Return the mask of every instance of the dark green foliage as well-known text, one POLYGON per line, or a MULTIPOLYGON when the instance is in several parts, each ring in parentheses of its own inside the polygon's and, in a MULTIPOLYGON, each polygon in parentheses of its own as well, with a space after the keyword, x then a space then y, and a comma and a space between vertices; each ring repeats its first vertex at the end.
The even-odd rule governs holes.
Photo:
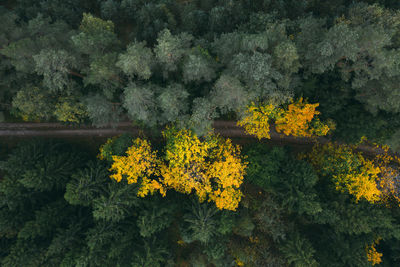
POLYGON ((199 241, 204 244, 207 244, 215 236, 217 231, 217 227, 215 215, 216 215, 218 211, 215 207, 205 204, 199 204, 195 201, 190 209, 190 213, 187 213, 184 217, 184 225, 182 228, 182 237, 184 241, 190 243, 190 242, 199 241))
POLYGON ((159 96, 157 97, 158 105, 162 111, 162 120, 168 122, 173 122, 183 120, 183 118, 189 109, 188 104, 188 98, 189 94, 184 87, 180 84, 171 84, 162 90, 159 96))
POLYGON ((57 144, 36 140, 24 145, 23 143, 13 151, 9 156, 6 162, 2 163, 2 169, 7 173, 9 178, 19 183, 28 189, 32 189, 40 191, 49 191, 64 188, 65 185, 71 174, 84 164, 82 161, 86 158, 83 154, 73 151, 65 144, 57 144))
MULTIPOLYGON (((97 57, 90 62, 89 68, 84 70, 87 76, 84 77, 83 82, 86 87, 91 85, 101 88, 104 95, 107 99, 113 99, 113 95, 119 86, 121 81, 118 75, 120 72, 116 65, 118 59, 118 55, 117 52, 107 53, 97 57)), ((113 107, 109 107, 109 113, 112 108, 113 107)), ((95 122, 97 119, 91 119, 95 122)))
POLYGON ((155 239, 151 239, 150 241, 145 241, 143 245, 134 252, 133 255, 132 267, 160 267, 166 265, 169 254, 167 247, 159 242, 155 239))
POLYGON ((287 241, 281 249, 289 264, 296 267, 318 266, 318 264, 313 257, 315 252, 311 244, 308 240, 303 238, 298 235, 294 235, 292 238, 287 241))
POLYGON ((54 50, 46 49, 48 50, 43 50, 38 54, 33 56, 35 63, 35 69, 36 73, 44 76, 43 82, 46 87, 51 91, 61 91, 67 86, 68 82, 68 75, 70 70, 76 66, 76 60, 64 50, 54 50))
POLYGON ((101 151, 103 152, 100 152, 103 158, 104 159, 110 162, 112 162, 112 155, 123 156, 128 148, 128 147, 132 145, 132 142, 133 136, 129 134, 126 133, 112 139, 108 139, 112 141, 110 141, 101 146, 101 151))
POLYGON ((254 223, 253 223, 251 218, 248 213, 243 213, 237 220, 237 222, 234 229, 233 228, 234 233, 240 236, 245 237, 250 237, 252 234, 255 227, 254 223))
POLYGON ((183 71, 183 81, 186 83, 194 81, 195 82, 199 82, 204 81, 208 82, 214 79, 216 75, 214 68, 215 63, 207 51, 205 51, 200 47, 192 49, 191 53, 189 53, 182 65, 183 71))
MULTIPOLYGON (((400 227, 395 210, 382 206, 362 201, 358 203, 351 202, 348 196, 338 192, 326 177, 318 177, 307 162, 295 159, 288 154, 288 150, 280 148, 270 148, 264 145, 253 145, 245 150, 249 161, 249 166, 246 179, 259 187, 249 190, 253 220, 256 225, 255 231, 256 236, 268 238, 273 242, 272 252, 276 247, 281 251, 288 262, 294 266, 368 266, 365 250, 366 246, 372 244, 377 237, 381 237, 385 242, 393 238, 398 239, 400 227), (330 243, 325 248, 325 242, 330 243)), ((379 250, 382 247, 376 249, 384 254, 392 252, 379 250)))
POLYGON ((66 186, 66 191, 64 197, 71 205, 90 206, 92 201, 102 193, 104 192, 104 186, 105 182, 109 179, 107 170, 104 165, 99 162, 89 162, 87 168, 78 171, 72 175, 69 181, 66 186))
MULTIPOLYGON (((55 149, 63 156, 65 164, 76 159, 86 164, 87 158, 77 153, 66 153, 66 145, 47 142, 34 142, 18 146, 1 165, 7 176, 0 181, 0 239, 3 253, 0 258, 3 266, 87 266, 112 266, 116 265, 126 266, 140 262, 149 262, 162 266, 169 259, 170 251, 160 240, 166 237, 165 229, 173 222, 177 205, 155 199, 141 200, 136 195, 137 191, 134 185, 121 184, 111 181, 106 167, 102 163, 90 161, 85 168, 78 164, 69 174, 67 184, 59 181, 55 187, 44 190, 43 186, 33 186, 33 180, 30 184, 21 182, 24 173, 31 166, 39 166, 49 158, 58 157, 53 153, 55 149), (157 238, 152 241, 147 237, 157 238), (49 154, 43 155, 44 150, 49 154)), ((56 168, 42 178, 58 177, 66 174, 64 169, 56 168)))
POLYGON ((299 214, 305 213, 309 215, 313 215, 321 212, 321 208, 315 188, 318 178, 311 165, 306 162, 297 160, 287 156, 288 152, 281 148, 276 147, 272 149, 258 145, 248 151, 250 162, 247 178, 253 183, 261 187, 269 193, 275 196, 281 201, 281 205, 290 212, 295 212, 299 214))
POLYGON ((112 222, 116 222, 120 221, 130 215, 132 212, 131 208, 138 205, 137 188, 134 184, 130 185, 126 184, 120 184, 112 180, 108 185, 104 193, 97 198, 93 200, 93 217, 98 220, 103 220, 112 222))
POLYGON ((107 48, 111 48, 113 46, 118 45, 118 40, 114 32, 114 24, 110 21, 105 21, 95 17, 92 15, 84 12, 81 24, 79 28, 80 32, 76 35, 72 36, 72 41, 77 50, 85 54, 95 57, 105 52, 107 48))
POLYGON ((225 114, 232 111, 235 112, 239 111, 243 111, 246 106, 252 99, 252 95, 242 84, 236 77, 228 75, 222 75, 216 82, 213 89, 211 93, 211 100, 215 106, 219 109, 221 114, 225 114))
POLYGON ((213 120, 217 117, 216 108, 210 100, 206 98, 196 98, 193 102, 192 114, 189 120, 188 125, 189 127, 193 128, 197 135, 203 135, 210 131, 212 127, 213 120))
POLYGON ((244 152, 249 157, 249 166, 248 166, 246 178, 249 182, 254 184, 263 188, 267 188, 271 186, 271 184, 275 184, 279 182, 279 178, 278 173, 281 168, 280 167, 281 162, 285 159, 285 150, 279 147, 275 147, 271 149, 264 145, 255 145, 244 152))
POLYGON ((137 225, 140 231, 140 235, 145 238, 153 236, 159 232, 169 227, 172 222, 174 218, 174 214, 176 211, 177 207, 170 203, 166 203, 162 199, 157 201, 145 199, 141 208, 141 210, 137 219, 137 225))
POLYGON ((169 72, 177 70, 178 66, 177 65, 187 51, 190 46, 190 43, 193 37, 185 33, 181 34, 177 36, 173 36, 169 30, 165 30, 160 32, 157 39, 157 44, 154 49, 155 54, 157 59, 162 65, 164 71, 164 75, 167 76, 169 72))
POLYGON ((16 114, 22 117, 27 120, 46 120, 50 119, 53 115, 54 106, 54 102, 52 103, 48 101, 49 93, 36 87, 32 87, 28 86, 28 87, 19 91, 13 99, 12 104, 16 114))
POLYGON ((254 208, 253 215, 254 213, 254 221, 256 225, 256 230, 261 232, 271 237, 274 242, 277 242, 286 239, 286 233, 288 232, 289 228, 287 220, 285 213, 285 209, 279 205, 280 203, 276 200, 270 197, 265 197, 265 199, 261 200, 261 203, 257 203, 254 208))

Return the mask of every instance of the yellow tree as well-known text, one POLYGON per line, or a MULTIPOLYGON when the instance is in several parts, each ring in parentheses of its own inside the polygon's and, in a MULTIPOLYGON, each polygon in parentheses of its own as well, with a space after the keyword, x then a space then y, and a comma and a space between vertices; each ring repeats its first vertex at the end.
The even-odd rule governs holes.
POLYGON ((330 176, 335 184, 337 190, 343 192, 347 192, 355 197, 357 203, 360 199, 364 199, 371 203, 374 203, 381 200, 381 192, 378 187, 377 182, 382 169, 371 160, 364 158, 361 153, 354 152, 351 146, 329 143, 322 146, 316 145, 310 153, 306 156, 311 162, 315 168, 321 175, 330 176))
MULTIPOLYGON (((177 130, 173 128, 164 131, 163 135, 167 140, 164 160, 158 159, 156 151, 152 151, 149 141, 137 138, 128 149, 125 156, 112 156, 113 161, 110 171, 114 172, 110 177, 119 182, 124 178, 130 183, 139 183, 138 195, 142 197, 159 191, 164 197, 167 189, 173 189, 179 192, 187 194, 195 193, 201 201, 214 201, 218 209, 236 210, 243 194, 240 189, 247 164, 240 155, 240 146, 234 146, 229 139, 225 140, 218 136, 211 134, 201 141, 191 130, 177 130)), ((101 154, 105 154, 104 147, 101 154)))
POLYGON ((180 192, 188 194, 193 192, 198 196, 200 201, 205 201, 208 197, 208 201, 214 201, 219 209, 236 210, 242 197, 242 193, 240 187, 243 181, 243 176, 245 172, 246 164, 240 156, 240 150, 239 146, 234 146, 229 139, 225 140, 217 136, 212 134, 208 136, 202 142, 192 131, 186 130, 178 130, 172 128, 162 132, 167 141, 166 154, 166 162, 161 168, 162 183, 168 188, 172 188, 180 192))
POLYGON ((259 139, 265 138, 270 139, 270 122, 275 116, 277 110, 275 105, 269 104, 265 104, 257 105, 253 103, 249 106, 248 106, 245 112, 245 115, 237 124, 245 129, 246 132, 251 135, 255 135, 259 139))
POLYGON ((314 118, 321 113, 315 109, 320 105, 318 103, 314 104, 305 103, 301 97, 297 102, 293 102, 289 104, 287 109, 279 109, 279 114, 275 122, 277 132, 280 133, 282 132, 286 135, 292 135, 298 137, 325 136, 328 132, 330 128, 326 125, 321 123, 318 118, 314 118))
POLYGON ((136 183, 140 183, 138 195, 144 197, 149 193, 153 193, 157 190, 159 190, 161 194, 165 195, 165 188, 156 180, 153 178, 158 176, 159 172, 158 168, 159 162, 157 158, 156 151, 152 151, 149 141, 138 138, 133 140, 133 144, 126 152, 126 156, 112 156, 113 162, 109 171, 115 172, 109 177, 119 182, 124 178, 125 178, 129 184, 136 183))
POLYGON ((379 242, 380 238, 379 238, 373 242, 369 247, 367 244, 366 248, 366 252, 368 261, 371 262, 372 265, 380 264, 382 262, 382 258, 383 254, 378 252, 375 247, 375 245, 379 244, 379 242))
POLYGON ((382 201, 388 204, 393 200, 400 206, 400 172, 399 168, 400 164, 400 160, 399 157, 390 154, 388 146, 384 146, 376 145, 376 148, 384 151, 378 154, 374 159, 374 164, 380 168, 380 174, 378 178, 378 187, 381 192, 382 201))
POLYGON ((259 139, 264 138, 270 138, 270 123, 275 123, 275 127, 278 133, 283 133, 286 135, 292 135, 296 137, 300 137, 323 136, 327 134, 329 130, 329 126, 321 122, 317 117, 320 113, 315 109, 320 104, 307 104, 301 97, 298 101, 290 103, 287 108, 281 108, 271 104, 266 104, 256 105, 253 103, 249 106, 245 112, 245 116, 238 122, 238 125, 244 127, 245 131, 249 134, 257 136, 259 139))

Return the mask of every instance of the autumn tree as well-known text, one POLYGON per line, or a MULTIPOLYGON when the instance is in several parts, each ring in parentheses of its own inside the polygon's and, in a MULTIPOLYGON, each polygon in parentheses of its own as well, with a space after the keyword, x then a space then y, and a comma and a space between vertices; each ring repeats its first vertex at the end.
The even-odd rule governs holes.
POLYGON ((377 184, 380 168, 377 166, 370 160, 363 157, 360 152, 356 153, 348 146, 344 145, 339 145, 328 143, 327 145, 319 146, 315 146, 312 151, 308 156, 311 162, 322 175, 329 175, 335 185, 336 189, 342 192, 347 192, 355 197, 356 202, 362 199, 364 199, 372 203, 378 202, 382 196, 377 184))
POLYGON ((161 194, 165 195, 165 188, 151 176, 158 176, 159 161, 155 151, 151 151, 150 143, 148 141, 138 138, 133 141, 133 145, 126 150, 126 156, 112 156, 113 162, 110 171, 116 172, 109 177, 115 180, 119 183, 123 178, 127 180, 128 184, 139 183, 140 187, 138 194, 139 196, 144 197, 149 193, 153 194, 156 190, 160 190, 161 194))
POLYGON ((379 244, 379 239, 375 240, 370 246, 366 246, 366 251, 368 260, 373 266, 381 263, 382 262, 382 258, 381 260, 383 254, 378 252, 375 247, 375 245, 379 244))
POLYGON ((183 193, 189 194, 193 191, 198 196, 200 201, 208 200, 215 202, 217 207, 221 209, 235 210, 238 207, 242 194, 239 188, 242 182, 245 171, 246 163, 240 158, 240 148, 233 145, 229 139, 225 140, 217 136, 211 135, 207 137, 202 142, 193 132, 186 130, 177 131, 171 127, 162 133, 167 140, 165 160, 166 158, 166 164, 161 167, 161 174, 163 183, 169 187, 183 193))
POLYGON ((296 137, 300 137, 323 136, 327 134, 329 130, 329 126, 327 124, 323 124, 316 116, 320 114, 319 112, 315 110, 319 103, 313 104, 303 103, 303 99, 301 97, 298 101, 290 103, 287 108, 282 108, 274 104, 261 104, 257 105, 254 103, 248 106, 244 116, 238 123, 239 126, 243 126, 246 132, 249 134, 257 136, 259 139, 264 138, 270 138, 270 124, 274 120, 276 130, 278 133, 282 132, 286 135, 292 135, 296 137))
POLYGON ((275 121, 275 127, 278 133, 282 132, 286 135, 292 135, 298 137, 323 136, 327 134, 329 130, 329 126, 322 123, 316 116, 320 114, 320 112, 316 111, 316 107, 320 104, 313 104, 303 103, 303 99, 301 97, 297 102, 293 102, 289 104, 287 110, 280 110, 275 121))
POLYGON ((262 105, 256 106, 254 103, 247 108, 245 117, 241 119, 238 123, 239 126, 243 126, 245 130, 248 134, 256 135, 258 139, 265 138, 270 138, 270 119, 276 117, 276 112, 274 104, 262 105))
POLYGON ((110 171, 117 172, 109 176, 119 182, 124 178, 130 183, 139 183, 138 195, 143 197, 158 190, 164 197, 167 189, 174 189, 179 192, 187 194, 193 193, 199 197, 200 202, 206 200, 215 202, 219 209, 235 210, 238 206, 242 195, 240 188, 245 170, 246 164, 240 156, 240 148, 233 145, 229 139, 225 140, 215 135, 209 135, 203 142, 191 130, 178 130, 174 128, 170 128, 162 132, 167 141, 164 161, 157 157, 157 152, 152 150, 148 141, 137 138, 126 152, 126 156, 112 156, 113 162, 110 171))

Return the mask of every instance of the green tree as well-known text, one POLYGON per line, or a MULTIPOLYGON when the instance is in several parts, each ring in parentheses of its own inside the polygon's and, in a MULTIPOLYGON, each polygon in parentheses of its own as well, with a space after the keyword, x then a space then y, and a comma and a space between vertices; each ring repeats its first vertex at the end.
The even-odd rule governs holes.
POLYGON ((172 72, 178 70, 178 64, 183 57, 189 52, 189 48, 191 44, 193 38, 191 35, 184 33, 176 36, 172 35, 169 30, 165 30, 160 32, 157 39, 157 44, 154 49, 155 54, 158 61, 163 67, 164 71, 164 76, 167 78, 168 72, 172 72))
POLYGON ((51 99, 47 90, 38 88, 38 87, 27 86, 27 87, 22 89, 18 91, 16 95, 13 99, 12 104, 16 114, 21 117, 25 120, 42 120, 46 121, 53 117, 54 107, 55 103, 49 99, 51 99))
POLYGON ((93 125, 97 127, 108 126, 106 125, 116 126, 120 119, 120 114, 122 111, 120 107, 112 103, 103 96, 99 94, 94 94, 96 95, 91 95, 87 96, 84 100, 85 107, 89 117, 93 125))
POLYGON ((183 224, 181 232, 183 240, 188 243, 198 241, 204 244, 211 242, 212 238, 216 236, 217 232, 217 222, 215 216, 218 212, 218 209, 206 203, 202 204, 198 203, 198 201, 194 201, 192 206, 188 213, 185 214, 183 220, 183 224))
POLYGON ((90 66, 84 70, 87 75, 83 78, 83 82, 86 87, 95 86, 96 91, 100 91, 97 89, 102 89, 103 94, 108 99, 113 99, 114 94, 121 85, 122 81, 119 76, 120 70, 115 66, 118 59, 118 54, 115 52, 111 52, 97 57, 90 62, 90 66))
POLYGON ((154 96, 155 92, 153 92, 159 88, 155 85, 151 84, 144 84, 144 85, 132 83, 124 89, 124 96, 123 105, 131 119, 141 121, 147 125, 152 126, 156 125, 158 120, 157 115, 157 111, 156 100, 154 96))
POLYGON ((158 105, 162 112, 161 114, 163 122, 175 122, 184 121, 187 114, 189 110, 189 105, 188 100, 189 94, 185 88, 180 84, 174 84, 176 83, 168 85, 166 88, 163 88, 160 94, 157 98, 158 105))
POLYGON ((318 264, 314 258, 315 251, 312 246, 310 242, 306 239, 297 234, 287 241, 281 249, 289 264, 290 264, 296 267, 314 266, 318 266, 318 264))
POLYGON ((38 54, 33 56, 36 65, 35 70, 39 75, 44 75, 43 84, 52 92, 63 91, 69 82, 68 77, 70 70, 76 66, 76 60, 69 54, 64 50, 53 50, 47 49, 42 51, 38 54))
POLYGON ((131 78, 136 77, 147 80, 151 77, 152 73, 152 69, 155 62, 153 53, 152 53, 151 49, 146 47, 146 42, 135 42, 130 44, 127 48, 126 53, 120 54, 118 62, 117 61, 116 66, 122 69, 125 74, 131 78))
POLYGON ((105 21, 92 15, 88 13, 83 13, 83 16, 81 24, 79 28, 80 32, 76 35, 72 36, 72 41, 77 50, 82 53, 88 55, 93 58, 102 55, 108 49, 119 45, 119 42, 115 33, 114 32, 114 25, 112 21, 105 21))

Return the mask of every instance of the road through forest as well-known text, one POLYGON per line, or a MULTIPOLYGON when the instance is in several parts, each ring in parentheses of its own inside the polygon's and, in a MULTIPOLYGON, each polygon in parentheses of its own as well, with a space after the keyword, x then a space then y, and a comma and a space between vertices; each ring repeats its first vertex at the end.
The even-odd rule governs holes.
MULTIPOLYGON (((90 126, 70 126, 59 123, 0 123, 0 139, 3 137, 24 138, 35 137, 60 138, 89 137, 109 137, 125 133, 130 133, 133 135, 138 135, 142 131, 137 127, 133 126, 131 122, 120 122, 116 128, 97 128, 90 126)), ((316 143, 324 144, 330 141, 330 139, 325 137, 311 138, 302 138, 282 135, 271 129, 271 139, 264 142, 271 144, 283 145, 312 146, 316 143)), ((236 126, 235 121, 215 121, 213 125, 214 131, 222 136, 231 138, 250 139, 257 140, 256 138, 245 133, 243 128, 236 126)), ((383 150, 372 146, 364 145, 360 145, 356 149, 368 155, 374 155, 383 153, 383 150)))

